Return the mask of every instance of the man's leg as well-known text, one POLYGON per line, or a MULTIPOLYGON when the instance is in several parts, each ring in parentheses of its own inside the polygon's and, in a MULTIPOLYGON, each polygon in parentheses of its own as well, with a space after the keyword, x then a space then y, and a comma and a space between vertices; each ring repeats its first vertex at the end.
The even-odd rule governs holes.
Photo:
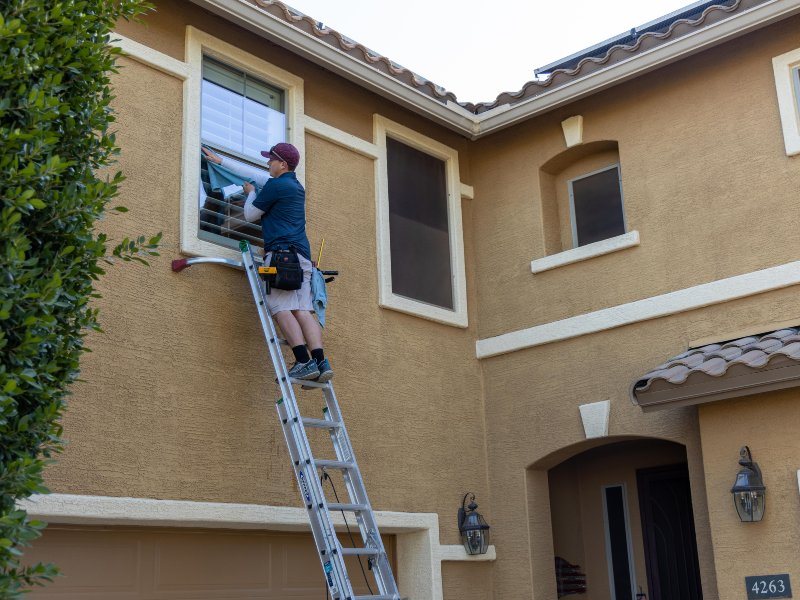
POLYGON ((302 310, 291 311, 292 317, 300 330, 301 334, 310 350, 319 349, 323 347, 321 328, 315 314, 302 310))
POLYGON ((274 317, 277 321, 282 333, 285 337, 287 342, 291 348, 305 344, 304 336, 304 332, 293 311, 287 310, 275 313, 274 317))
POLYGON ((324 356, 322 337, 322 331, 317 318, 313 312, 300 310, 292 312, 298 322, 308 346, 312 358, 316 361, 320 374, 318 381, 325 382, 329 381, 333 376, 333 371, 328 360, 324 356))

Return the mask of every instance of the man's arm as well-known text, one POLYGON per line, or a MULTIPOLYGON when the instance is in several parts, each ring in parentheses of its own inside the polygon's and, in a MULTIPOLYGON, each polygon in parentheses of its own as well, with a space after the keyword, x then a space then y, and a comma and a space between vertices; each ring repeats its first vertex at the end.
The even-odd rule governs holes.
POLYGON ((244 216, 246 221, 253 222, 260 220, 264 213, 264 211, 252 205, 255 200, 256 196, 253 185, 249 183, 245 183, 243 186, 244 190, 248 195, 244 207, 244 216))
POLYGON ((263 186, 270 177, 268 173, 263 170, 215 153, 204 146, 200 147, 207 160, 214 163, 225 167, 245 179, 255 181, 259 186, 263 186))

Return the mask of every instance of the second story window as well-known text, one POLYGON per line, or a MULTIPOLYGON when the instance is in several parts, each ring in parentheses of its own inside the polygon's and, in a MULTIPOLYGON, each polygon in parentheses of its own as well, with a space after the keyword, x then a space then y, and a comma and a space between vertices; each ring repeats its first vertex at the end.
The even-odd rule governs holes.
POLYGON ((573 241, 573 246, 578 247, 624 234, 626 230, 623 208, 619 165, 615 165, 569 180, 569 194, 573 241))
MULTIPOLYGON (((254 180, 262 182, 268 177, 265 160, 259 152, 287 139, 287 128, 284 92, 276 87, 208 57, 204 57, 202 70, 201 113, 201 143, 223 158, 223 166, 254 180)), ((243 215, 244 195, 226 184, 224 176, 213 172, 205 158, 201 157, 201 178, 198 237, 205 240, 236 248, 239 240, 245 239, 256 245, 262 246, 260 224, 245 221, 243 215)))
POLYGON ((394 294, 448 309, 454 308, 447 187, 444 161, 388 137, 386 142, 388 174, 389 223, 391 256, 391 287, 394 294))

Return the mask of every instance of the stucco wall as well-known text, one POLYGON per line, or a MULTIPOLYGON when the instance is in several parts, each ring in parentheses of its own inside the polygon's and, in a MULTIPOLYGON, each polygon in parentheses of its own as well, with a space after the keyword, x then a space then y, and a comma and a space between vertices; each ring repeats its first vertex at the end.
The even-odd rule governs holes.
MULTIPOLYGON (((792 160, 785 155, 776 100, 771 58, 796 47, 799 19, 794 18, 473 143, 472 154, 495 159, 474 172, 475 260, 477 272, 480 339, 796 260, 796 255, 783 240, 796 239, 794 220, 780 216, 797 212, 799 175, 792 160), (627 227, 641 233, 641 246, 533 275, 529 260, 545 256, 554 243, 546 225, 556 211, 541 199, 540 168, 566 150, 560 122, 577 113, 584 116, 584 142, 618 142, 627 227)), ((706 489, 696 409, 688 408, 645 414, 629 400, 629 386, 637 377, 688 347, 690 341, 754 327, 798 318, 795 289, 783 290, 481 360, 485 390, 493 535, 504 558, 494 566, 495 597, 555 598, 552 529, 546 470, 569 456, 570 448, 585 439, 578 407, 591 401, 610 400, 609 437, 635 435, 670 440, 687 446, 704 597, 735 597, 716 590, 715 549, 706 501, 706 489)), ((726 434, 720 419, 718 436, 726 434)))
POLYGON ((476 199, 476 262, 478 273, 479 336, 483 338, 787 262, 797 257, 779 240, 796 238, 792 220, 764 216, 795 213, 800 207, 800 176, 793 159, 785 156, 771 58, 797 47, 798 18, 793 18, 552 112, 474 143, 471 154, 489 158, 473 173, 476 199), (529 262, 546 254, 539 168, 566 150, 561 121, 575 114, 584 116, 584 144, 612 139, 618 142, 627 228, 641 232, 641 246, 533 275, 529 262), (498 286, 514 293, 496 294, 498 286))
MULTIPOLYGON (((149 267, 116 265, 100 283, 103 334, 88 337, 93 352, 82 361, 82 382, 76 385, 64 422, 67 450, 46 477, 53 492, 295 506, 299 500, 273 406, 278 394, 245 277, 239 272, 219 266, 195 266, 180 274, 171 273, 169 260, 178 257, 182 101, 181 82, 147 66, 123 58, 121 74, 115 78, 118 141, 123 150, 119 166, 128 176, 119 201, 131 210, 124 216, 108 217, 100 226, 113 238, 163 230, 162 256, 149 267)), ((442 543, 459 544, 454 514, 466 489, 488 498, 480 374, 474 351, 475 328, 455 328, 378 307, 374 168, 373 161, 308 133, 305 160, 310 240, 314 249, 325 236, 324 267, 340 269, 341 275, 329 288, 328 324, 325 333, 326 350, 336 372, 336 389, 375 509, 440 513, 442 543)), ((182 60, 184 28, 188 22, 305 79, 306 114, 372 142, 373 113, 380 113, 462 151, 467 141, 402 110, 247 32, 222 22, 188 2, 164 2, 145 25, 120 23, 119 32, 182 60)), ((471 202, 462 202, 466 252, 472 253, 471 202)), ((315 417, 324 402, 305 391, 299 395, 302 410, 315 417)), ((467 271, 470 318, 475 315, 472 273, 467 271)), ((468 168, 466 157, 461 165, 462 181, 468 168)))
POLYGON ((789 573, 795 590, 800 578, 800 495, 797 472, 800 467, 800 409, 798 405, 800 395, 795 389, 704 405, 698 408, 706 479, 706 485, 720 598, 745 598, 745 576, 789 573), (742 523, 736 512, 730 491, 738 471, 739 448, 746 445, 750 447, 753 458, 761 468, 766 488, 766 508, 763 520, 757 523, 742 523))

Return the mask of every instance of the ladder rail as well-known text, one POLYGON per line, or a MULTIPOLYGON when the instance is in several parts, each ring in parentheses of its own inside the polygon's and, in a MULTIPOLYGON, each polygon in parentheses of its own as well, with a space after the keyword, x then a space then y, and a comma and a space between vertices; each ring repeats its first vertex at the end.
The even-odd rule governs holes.
MULTIPOLYGON (((339 428, 329 430, 330 437, 338 460, 353 462, 354 467, 343 472, 343 478, 352 504, 371 506, 364 483, 341 412, 333 387, 331 386, 323 392, 328 407, 327 418, 340 424, 339 428)), ((387 589, 397 594, 396 585, 386 551, 372 510, 355 512, 355 516, 359 527, 364 547, 377 549, 378 553, 373 560, 379 564, 377 569, 373 569, 373 573, 382 592, 387 589)))

